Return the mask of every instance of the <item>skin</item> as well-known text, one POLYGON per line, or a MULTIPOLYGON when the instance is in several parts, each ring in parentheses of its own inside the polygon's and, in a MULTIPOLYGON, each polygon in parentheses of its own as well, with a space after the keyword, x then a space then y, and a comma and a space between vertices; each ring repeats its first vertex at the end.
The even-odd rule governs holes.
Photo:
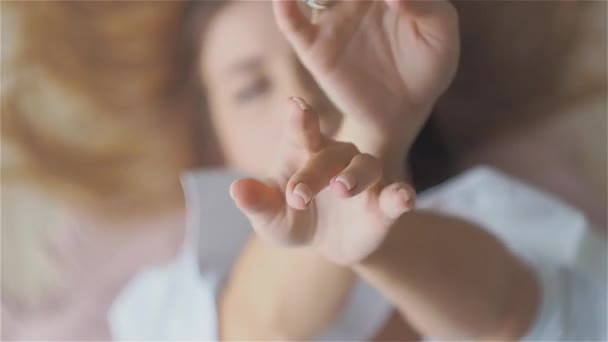
MULTIPOLYGON (((289 110, 287 98, 293 94, 305 96, 309 104, 317 109, 321 132, 332 136, 340 126, 341 118, 333 108, 325 103, 316 86, 305 75, 293 51, 275 23, 270 2, 234 2, 221 9, 209 23, 202 42, 200 74, 206 87, 211 119, 226 161, 231 166, 258 176, 268 175, 272 171, 278 149, 277 139, 286 123, 283 119, 289 110), (225 44, 225 37, 240 37, 238 44, 225 44), (254 59, 259 63, 248 63, 254 59), (238 65, 248 65, 244 69, 238 65)), ((309 335, 311 331, 317 331, 330 324, 354 281, 354 273, 349 268, 336 265, 308 251, 279 248, 254 237, 242 252, 223 294, 220 309, 222 338, 227 340, 248 339, 273 339, 282 336, 309 335), (316 282, 298 292, 306 291, 305 299, 315 295, 319 300, 293 303, 293 294, 283 292, 278 301, 272 299, 279 289, 294 288, 283 284, 319 277, 330 280, 326 285, 316 282), (297 326, 288 323, 293 319, 284 313, 283 306, 299 306, 308 312, 317 312, 316 319, 303 321, 297 326), (299 272, 294 272, 294 265, 310 265, 299 272), (259 286, 246 286, 255 278, 259 286)))
POLYGON ((400 164, 435 100, 447 86, 453 75, 458 56, 457 21, 454 10, 446 1, 428 6, 403 2, 391 2, 389 6, 381 2, 343 2, 321 17, 319 26, 311 24, 293 1, 276 1, 273 9, 281 34, 275 25, 269 3, 232 3, 219 13, 209 26, 203 42, 201 76, 207 86, 210 113, 228 163, 247 172, 274 178, 266 183, 250 179, 235 183, 231 192, 241 209, 264 209, 264 215, 251 216, 253 226, 262 237, 272 238, 282 235, 278 242, 297 245, 314 242, 331 261, 347 265, 362 259, 375 249, 394 220, 412 205, 413 190, 401 182, 402 168, 383 165, 383 161, 396 161, 400 164), (296 54, 337 107, 339 117, 348 113, 333 138, 320 129, 317 120, 326 116, 317 112, 300 94, 304 91, 314 93, 314 85, 299 81, 296 54), (353 222, 361 222, 363 226, 379 226, 373 235, 362 226, 356 240, 343 240, 354 235, 336 232, 332 227, 347 227, 353 222), (376 217, 334 217, 322 211, 346 204, 342 213, 365 212, 376 217), (336 194, 354 199, 326 202, 333 197, 318 194, 330 182, 336 194), (369 41, 378 41, 377 52, 363 58, 353 52, 369 46, 369 41), (299 108, 285 106, 284 99, 290 95, 298 95, 299 108), (224 44, 224 37, 239 37, 239 44, 224 44), (285 137, 282 144, 275 143, 280 130, 285 137), (338 29, 333 22, 345 23, 346 29, 338 29), (343 244, 352 248, 340 251, 335 247, 343 244), (263 118, 265 125, 255 124, 263 118), (259 208, 262 202, 269 208, 259 208), (271 227, 265 221, 275 221, 271 227), (394 176, 383 179, 386 174, 394 176), (368 65, 381 66, 375 69, 368 65))
POLYGON ((319 85, 341 112, 349 116, 337 138, 342 140, 355 142, 363 151, 371 153, 387 161, 394 159, 400 160, 406 154, 439 95, 447 88, 455 73, 459 52, 458 19, 454 8, 447 1, 343 1, 335 3, 330 10, 321 12, 316 24, 311 24, 298 8, 296 1, 283 0, 275 2, 274 10, 277 23, 302 62, 311 73, 319 85))
POLYGON ((448 338, 518 338, 530 322, 536 305, 535 278, 494 238, 468 223, 426 214, 401 215, 412 207, 413 193, 407 185, 394 177, 402 172, 391 161, 404 156, 437 97, 451 81, 457 59, 457 18, 448 2, 342 2, 320 19, 322 27, 310 25, 291 0, 274 2, 275 19, 289 45, 275 26, 268 3, 240 2, 227 5, 210 24, 202 45, 201 76, 208 89, 211 115, 228 161, 234 166, 270 179, 245 179, 235 182, 230 191, 238 207, 247 215, 261 239, 252 239, 236 266, 220 303, 222 339, 310 339, 329 325, 338 312, 353 281, 352 269, 390 298, 404 315, 424 334, 448 338), (448 226, 460 227, 458 239, 449 241, 468 252, 455 252, 438 241, 422 245, 433 258, 408 258, 409 263, 396 262, 407 257, 408 245, 417 246, 421 242, 404 233, 421 226, 433 237, 448 226), (315 88, 299 79, 296 55, 335 105, 339 114, 325 116, 301 96, 315 88), (475 255, 488 254, 488 263, 458 274, 426 272, 448 261, 469 265, 475 255), (338 116, 342 123, 332 136, 322 119, 338 116), (355 54, 370 41, 381 45, 377 53, 355 54), (241 37, 239 44, 224 44, 224 37, 241 37), (469 301, 458 301, 463 289, 472 294, 469 301), (282 249, 276 247, 297 245, 305 249, 282 249), (422 291, 433 283, 437 292, 422 291), (386 237, 393 232, 402 232, 393 240, 386 237), (298 312, 307 312, 309 317, 303 321, 298 312), (497 270, 505 270, 501 277, 493 278, 497 270), (299 94, 286 105, 284 98, 299 94), (332 27, 332 22, 341 22, 345 27, 332 27), (514 293, 527 294, 525 302, 514 293), (358 64, 378 69, 353 68, 358 64), (446 284, 464 284, 459 289, 446 284), (261 286, 246 286, 253 281, 261 286))
POLYGON ((271 3, 253 1, 231 3, 223 7, 209 22, 201 43, 201 55, 199 73, 205 85, 210 117, 225 161, 229 165, 257 176, 264 176, 272 170, 275 157, 278 152, 277 140, 282 130, 285 113, 285 105, 288 98, 296 94, 307 99, 310 104, 316 108, 321 122, 321 129, 325 134, 334 135, 341 124, 341 117, 322 95, 305 71, 287 41, 278 29, 272 16, 271 3), (237 44, 227 43, 226 37, 238 37, 237 44))

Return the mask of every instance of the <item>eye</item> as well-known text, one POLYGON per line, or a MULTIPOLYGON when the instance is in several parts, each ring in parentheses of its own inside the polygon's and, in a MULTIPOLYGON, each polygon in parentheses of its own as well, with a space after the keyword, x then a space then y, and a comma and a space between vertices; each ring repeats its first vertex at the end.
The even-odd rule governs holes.
POLYGON ((265 95, 270 89, 271 85, 269 79, 265 77, 259 77, 240 89, 236 94, 235 99, 237 103, 242 104, 249 102, 256 99, 256 98, 265 95))

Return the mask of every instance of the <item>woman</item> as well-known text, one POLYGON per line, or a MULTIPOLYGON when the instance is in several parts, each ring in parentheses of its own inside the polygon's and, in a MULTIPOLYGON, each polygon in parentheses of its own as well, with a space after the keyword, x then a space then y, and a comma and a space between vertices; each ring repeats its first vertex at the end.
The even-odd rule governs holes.
MULTIPOLYGON (((231 152, 236 153, 240 150, 243 151, 243 143, 237 143, 236 137, 231 138, 226 135, 230 133, 228 132, 234 131, 235 127, 231 127, 233 130, 227 129, 221 130, 222 121, 221 121, 223 117, 229 118, 224 121, 228 124, 236 122, 235 120, 226 116, 229 115, 228 111, 224 114, 218 114, 220 113, 224 113, 217 109, 218 103, 218 99, 221 98, 221 95, 216 94, 216 96, 210 96, 211 99, 215 99, 216 110, 212 110, 211 115, 212 113, 212 119, 216 128, 216 133, 220 137, 218 137, 222 145, 224 152, 233 151, 231 152), (234 148, 230 149, 226 144, 230 141, 236 142, 234 146, 239 146, 242 148, 234 148), (218 117, 217 115, 222 115, 218 117), (214 118, 213 115, 216 115, 214 118)), ((119 276, 115 275, 116 269, 112 264, 107 274, 103 275, 103 279, 115 279, 109 282, 112 283, 105 286, 98 286, 98 288, 104 288, 104 294, 107 294, 108 297, 111 297, 98 302, 104 302, 107 306, 108 302, 112 301, 114 295, 118 292, 117 287, 119 288, 123 286, 125 282, 124 278, 128 278, 132 275, 133 268, 137 268, 141 267, 141 263, 150 263, 150 258, 142 262, 133 264, 128 266, 134 267, 130 269, 125 265, 125 270, 122 270, 122 274, 119 276), (118 279, 118 281, 115 280, 118 279)), ((121 92, 117 94, 111 94, 107 95, 108 99, 106 103, 113 104, 117 104, 117 109, 125 109, 129 110, 134 108, 135 110, 139 109, 139 106, 135 105, 130 105, 131 101, 134 103, 138 103, 133 99, 137 99, 137 96, 125 96, 125 102, 122 103, 113 99, 114 97, 121 98, 116 95, 122 95, 122 92, 121 92)), ((248 91, 244 91, 245 95, 236 96, 242 98, 249 99, 253 96, 259 96, 259 93, 267 91, 267 85, 264 85, 264 82, 260 82, 256 81, 253 86, 249 87, 245 87, 248 91)), ((348 270, 336 270, 334 266, 322 261, 318 261, 321 262, 316 265, 327 265, 328 269, 328 274, 336 275, 339 277, 343 277, 346 281, 342 282, 345 284, 351 284, 352 280, 350 279, 352 276, 348 270)), ((158 87, 161 89, 154 89, 154 87, 150 87, 152 91, 148 92, 143 91, 138 95, 150 95, 154 99, 159 98, 164 100, 168 98, 168 99, 172 99, 170 91, 168 94, 162 92, 162 90, 169 89, 173 89, 169 87, 165 88, 166 87, 158 87), (160 97, 156 94, 163 94, 163 97, 160 97)), ((153 63, 153 62, 157 56, 149 57, 153 60, 148 63, 137 63, 136 66, 143 68, 140 70, 155 70, 155 66, 162 65, 168 60, 172 60, 172 58, 163 59, 163 54, 160 54, 159 56, 158 64, 153 63)), ((171 226, 176 224, 177 221, 174 218, 166 221, 167 223, 162 222, 158 222, 160 220, 153 220, 160 224, 158 225, 166 228, 160 228, 159 229, 160 231, 165 232, 171 231, 173 232, 176 230, 171 230, 167 228, 171 226)), ((93 215, 87 212, 86 215, 81 215, 87 218, 87 221, 92 221, 91 218, 95 218, 103 215, 104 221, 107 216, 107 210, 98 211, 103 214, 93 215)), ((144 227, 148 226, 148 222, 137 221, 121 220, 122 221, 128 223, 124 225, 128 225, 130 223, 135 227, 144 227)), ((231 307, 229 298, 231 297, 228 294, 231 291, 226 291, 227 294, 223 297, 227 299, 225 299, 225 306, 226 310, 224 310, 222 314, 228 314, 231 310, 228 309, 231 307)), ((140 151, 135 150, 135 155, 140 155, 148 149, 145 148, 149 148, 150 154, 156 154, 158 151, 153 148, 155 147, 149 146, 144 146, 140 151)), ((236 272, 235 270, 237 276, 233 276, 232 280, 236 278, 240 275, 246 274, 247 266, 239 267, 241 265, 237 265, 236 272)), ((119 253, 119 257, 122 260, 132 260, 133 256, 128 253, 133 253, 133 250, 122 251, 124 253, 121 257, 119 253)), ((237 161, 240 161, 244 164, 240 165, 235 166, 241 166, 242 169, 248 159, 245 159, 246 156, 241 156, 239 157, 235 157, 231 160, 233 164, 237 161)), ((85 305, 87 309, 99 315, 100 312, 103 313, 99 316, 104 317, 103 305, 101 310, 99 310, 99 305, 93 309, 91 309, 91 306, 85 305)), ((258 326, 261 328, 260 333, 264 333, 265 328, 270 327, 277 327, 272 325, 276 322, 267 321, 269 322, 263 322, 264 324, 258 326)), ((329 118, 325 124, 324 132, 331 132, 332 124, 331 115, 328 115, 329 118)), ((112 33, 111 25, 107 25, 110 27, 105 27, 104 25, 100 25, 99 31, 94 32, 102 32, 102 33, 106 32, 111 35, 112 33), (104 31, 107 29, 109 31, 104 31)), ((106 243, 111 246, 119 241, 124 240, 123 234, 120 234, 120 238, 107 241, 106 243)), ((224 320, 224 322, 228 322, 232 321, 233 322, 242 323, 248 319, 246 316, 243 320, 234 319, 237 316, 229 316, 232 320, 224 320)), ((119 210, 125 208, 121 202, 117 205, 110 207, 115 210, 119 210)), ((79 13, 86 13, 86 5, 81 5, 84 7, 79 9, 77 4, 73 10, 83 11, 79 13)), ((113 224, 116 222, 104 222, 102 221, 101 225, 116 227, 119 225, 113 224)), ((148 47, 151 49, 156 48, 160 49, 157 51, 165 51, 166 46, 162 46, 162 44, 158 44, 161 46, 155 47, 157 46, 148 47)), ((129 249, 134 244, 133 241, 140 241, 136 238, 141 238, 141 236, 134 235, 134 240, 129 240, 130 244, 129 249)), ((258 155, 258 159, 255 164, 255 165, 259 165, 261 171, 263 166, 264 167, 266 163, 259 163, 260 159, 264 159, 259 157, 258 155)), ((259 26, 261 22, 269 22, 268 18, 272 17, 264 17, 266 20, 255 21, 255 26, 259 26)), ((152 80, 160 80, 158 84, 163 84, 167 83, 166 79, 159 77, 152 80)), ((111 13, 114 5, 110 4, 104 9, 109 11, 105 13, 111 13)), ((189 125, 184 124, 181 131, 176 129, 177 132, 183 132, 188 129, 189 125)), ((260 10, 260 15, 266 15, 270 13, 268 9, 264 10, 260 10)), ((158 191, 158 198, 162 199, 167 198, 171 197, 163 196, 162 192, 158 191)), ((140 127, 139 122, 129 127, 131 130, 140 127)), ((74 317, 74 311, 70 311, 73 313, 70 315, 60 315, 61 318, 65 319, 65 317, 74 317)), ((140 175, 146 173, 146 171, 135 173, 134 172, 135 178, 142 176, 140 175)), ((238 8, 245 5, 239 4, 238 6, 232 6, 233 11, 238 11, 238 8), (233 9, 236 7, 237 10, 233 9)), ((174 237, 174 241, 180 241, 179 234, 174 235, 170 235, 174 237)), ((152 122, 149 126, 140 125, 146 128, 151 127, 159 127, 152 122)), ((104 200, 99 202, 101 204, 112 204, 111 201, 104 200)), ((145 90, 150 84, 154 84, 154 81, 150 83, 146 83, 142 84, 145 90)), ((94 82, 98 82, 103 83, 103 76, 97 81, 97 78, 93 79, 94 82)), ((142 114, 141 118, 143 123, 144 114, 143 113, 150 114, 150 112, 146 112, 142 109, 142 114)), ((134 231, 134 234, 139 232, 143 235, 144 233, 136 229, 132 229, 129 231, 134 231)), ((142 47, 134 43, 133 47, 137 52, 137 49, 142 47)), ((170 152, 165 155, 172 158, 176 156, 170 152)), ((141 246, 149 250, 151 246, 141 244, 141 246)), ((242 307, 242 301, 237 299, 236 303, 242 307)), ((124 72, 124 69, 117 68, 115 72, 124 72)), ((243 282, 239 282, 237 281, 231 280, 231 283, 244 284, 243 282)), ((162 7, 159 11, 161 10, 167 13, 172 13, 166 9, 162 9, 162 7)), ((319 107, 315 99, 314 105, 315 109, 319 107)), ((84 286, 82 287, 90 291, 91 287, 89 286, 84 286)), ((101 87, 97 89, 106 90, 109 88, 100 86, 101 87)), ((212 89, 224 89, 220 91, 228 91, 224 88, 220 88, 216 87, 212 89)), ((277 115, 285 111, 277 109, 277 115)), ((235 325, 236 329, 244 327, 242 325, 235 325)), ((98 188, 101 190, 105 190, 108 189, 104 186, 98 188)), ((176 189, 175 185, 174 187, 167 186, 167 189, 176 189)), ((230 155, 226 152, 226 158, 230 160, 230 155)), ((59 325, 51 323, 48 325, 57 327, 59 325)), ((133 135, 135 133, 132 131, 128 131, 129 135, 133 135)), ((151 181, 142 181, 142 184, 147 184, 151 181)), ((137 254, 141 256, 143 251, 137 251, 137 254)), ((238 294, 239 292, 237 287, 233 292, 238 294)), ((251 260, 251 258, 244 257, 242 260, 251 260)), ((213 100, 210 101, 210 106, 214 106, 213 100)), ((159 186, 165 184, 164 182, 158 182, 159 186)), ((301 84, 297 82, 289 83, 296 85, 301 84)), ((156 198, 156 196, 150 196, 148 195, 150 199, 156 198)), ((122 52, 129 53, 129 51, 122 51, 116 51, 120 53, 122 52)), ((167 177, 170 178, 176 179, 175 177, 176 173, 172 173, 175 175, 172 177, 167 177)), ((142 200, 142 204, 148 202, 147 198, 145 201, 142 200)), ((78 203, 81 201, 68 201, 74 203, 78 203)), ((218 34, 225 39, 226 35, 218 34)), ((140 163, 135 164, 143 166, 146 164, 140 163)), ((279 122, 281 121, 275 120, 271 120, 271 122, 279 122)), ((259 137, 265 136, 261 134, 255 135, 259 137)), ((287 278, 290 280, 289 284, 294 279, 292 278, 287 278)), ((99 93, 102 95, 106 95, 103 91, 99 93)), ((253 160, 248 166, 249 165, 254 165, 253 160)), ((107 253, 101 253, 103 256, 107 255, 107 253)), ((160 259, 167 259, 166 255, 164 258, 160 257, 160 259)), ((124 218, 124 216, 116 215, 121 218, 124 218)), ((180 134, 176 134, 176 138, 180 136, 180 134)), ((102 145, 105 149, 108 145, 102 145)), ((263 158, 269 158, 270 154, 263 158)), ((140 217, 148 217, 147 215, 143 215, 140 217)), ((146 229, 146 235, 150 235, 146 229)), ((305 259, 307 259, 311 256, 305 256, 305 259)), ((94 282, 95 285, 99 285, 98 282, 94 282)), ((277 289, 283 289, 286 287, 280 287, 277 289)), ((80 318, 85 317, 84 315, 80 315, 80 318)), ((175 151, 182 149, 178 147, 175 151)), ((103 239, 92 239, 99 241, 103 239)), ((323 324, 327 324, 327 322, 320 322, 323 324)), ((118 61, 121 61, 121 58, 117 58, 118 61)), ((147 196, 142 196, 141 199, 145 198, 147 196)), ((178 244, 177 242, 173 247, 174 248, 178 247, 174 246, 178 244)), ((206 86, 209 88, 206 90, 211 90, 209 86, 206 86)), ((304 96, 309 97, 304 94, 299 94, 304 96)), ((243 120, 243 117, 239 117, 239 119, 243 120)), ((249 170, 254 172, 259 170, 249 170)), ((159 258, 156 254, 154 258, 159 258)), ((338 293, 342 293, 344 291, 338 291, 338 293)), ((305 333, 310 334, 310 330, 305 333)), ((69 332, 73 332, 68 329, 66 330, 69 332)), ((121 13, 123 15, 127 16, 125 13, 121 13)), ((160 130, 163 130, 167 127, 164 127, 160 130)), ((274 132, 278 130, 273 130, 270 132, 274 132)), ((149 168, 145 168, 142 170, 146 170, 149 168)), ((228 336, 226 332, 224 336, 228 336)), ((209 45, 209 42, 204 43, 209 45)), ((78 70, 78 67, 73 69, 78 70)), ((135 95, 139 94, 136 91, 135 95)), ((276 278, 281 279, 281 276, 276 278)), ((190 310, 194 309, 191 306, 190 310)), ((206 64, 210 62, 205 61, 206 64)), ((285 73, 288 75, 292 73, 285 73)), ((144 133, 142 129, 142 136, 144 133)), ((232 310, 233 314, 236 312, 232 310)), ((220 320, 222 320, 221 315, 220 316, 220 320)), ((162 5, 165 6, 171 6, 169 5, 162 5)), ((122 8, 121 11, 125 11, 122 8)), ((118 16, 119 19, 122 16, 118 16)), ((232 24, 227 26, 233 26, 232 24)), ((155 28, 159 30, 161 28, 155 28)), ((63 73, 59 74, 63 76, 63 73)), ((181 103, 180 101, 175 103, 181 103)), ((278 107, 281 104, 277 104, 278 107)), ((246 141, 252 141, 250 139, 246 141)), ((130 144, 126 145, 130 147, 130 144)), ((121 189, 118 186, 117 189, 121 189)), ((134 193, 132 190, 130 193, 134 193)), ((98 198, 97 196, 92 198, 98 198)), ((96 201, 92 202, 96 204, 96 201)), ((85 207, 89 207, 87 204, 85 207)), ((131 209, 129 212, 133 212, 131 209)), ((175 215, 179 217, 181 215, 175 215)), ((162 235, 156 235, 158 237, 162 235)), ((169 251, 168 254, 172 254, 169 251)), ((283 325, 281 328, 285 328, 283 325)), ((242 298, 247 298, 245 297, 239 297, 242 298)), ((127 63, 125 64, 131 66, 127 63)), ((212 67, 208 69, 213 69, 212 67)), ((52 160, 50 161, 52 165, 52 160)), ((173 166, 165 165, 171 167, 173 166)), ((171 212, 170 210, 166 212, 171 212)), ((166 234, 171 234, 170 232, 166 234)), ((262 255, 258 253, 257 255, 262 255)), ((282 253, 278 255, 283 255, 282 253)), ((231 290, 233 288, 228 288, 231 290)), ((97 302, 93 304, 98 304, 97 302)), ((219 45, 216 46, 221 46, 221 44, 219 45)), ((160 25, 157 27, 161 27, 160 25)), ((188 103, 187 101, 184 103, 188 103)), ((121 125, 123 124, 121 121, 121 125)), ((209 37, 206 38, 210 39, 209 37)), ((366 332, 369 333, 370 331, 366 332)), ((206 83, 209 84, 209 82, 206 83)), ((141 188, 144 189, 144 187, 141 188)), ((248 331, 251 332, 251 330, 248 331)), ((395 339, 395 337, 392 338, 395 339)), ((133 202, 138 203, 133 201, 133 202)))

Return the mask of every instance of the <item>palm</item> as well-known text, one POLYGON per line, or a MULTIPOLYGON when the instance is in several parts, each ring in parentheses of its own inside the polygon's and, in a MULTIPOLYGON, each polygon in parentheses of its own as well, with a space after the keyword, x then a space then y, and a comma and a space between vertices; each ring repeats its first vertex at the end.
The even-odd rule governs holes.
POLYGON ((316 222, 314 232, 311 243, 327 258, 341 264, 349 264, 362 259, 373 252, 383 240, 392 223, 380 209, 377 198, 369 194, 364 194, 351 198, 338 198, 327 189, 316 201, 315 212, 311 213, 316 222))
MULTIPOLYGON (((326 188, 319 193, 308 207, 302 210, 295 209, 285 204, 278 220, 273 222, 273 226, 254 227, 258 232, 269 230, 281 236, 281 243, 293 245, 310 245, 332 261, 342 264, 350 264, 370 254, 384 238, 392 222, 381 209, 378 202, 378 197, 373 195, 373 192, 366 192, 352 198, 342 198, 336 195, 331 188, 326 188)), ((285 193, 285 185, 280 193, 285 193)))
POLYGON ((293 4, 277 3, 277 19, 301 60, 319 84, 341 111, 348 114, 349 123, 377 129, 380 134, 415 134, 435 100, 446 88, 454 75, 458 54, 458 33, 455 15, 451 6, 443 1, 422 1, 429 4, 418 4, 412 6, 432 6, 432 17, 424 17, 403 4, 403 0, 394 3, 403 10, 392 10, 382 1, 341 1, 323 13, 318 26, 296 23, 297 17, 293 12, 293 4), (403 114, 412 116, 410 120, 403 120, 403 114))
POLYGON ((284 149, 278 159, 278 170, 273 178, 265 183, 252 179, 244 179, 234 183, 231 192, 239 208, 248 216, 253 227, 262 238, 285 245, 301 245, 312 246, 329 259, 339 264, 351 264, 361 260, 374 251, 384 238, 395 219, 412 206, 413 191, 402 183, 395 183, 383 188, 382 173, 379 161, 369 155, 362 154, 351 144, 340 142, 321 136, 318 119, 310 110, 303 111, 292 108, 297 123, 291 122, 286 132, 283 143, 284 149), (356 179, 356 185, 350 188, 334 176, 342 176, 346 174, 352 175, 351 179, 356 179), (306 184, 306 195, 300 195, 298 184, 306 184))

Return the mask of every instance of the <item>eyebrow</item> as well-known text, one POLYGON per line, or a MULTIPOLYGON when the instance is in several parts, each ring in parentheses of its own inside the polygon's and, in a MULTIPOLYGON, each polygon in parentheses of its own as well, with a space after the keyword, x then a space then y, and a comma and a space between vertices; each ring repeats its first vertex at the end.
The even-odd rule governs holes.
POLYGON ((256 69, 260 68, 263 62, 261 57, 256 56, 242 60, 228 67, 228 72, 232 74, 236 73, 249 72, 256 69))

